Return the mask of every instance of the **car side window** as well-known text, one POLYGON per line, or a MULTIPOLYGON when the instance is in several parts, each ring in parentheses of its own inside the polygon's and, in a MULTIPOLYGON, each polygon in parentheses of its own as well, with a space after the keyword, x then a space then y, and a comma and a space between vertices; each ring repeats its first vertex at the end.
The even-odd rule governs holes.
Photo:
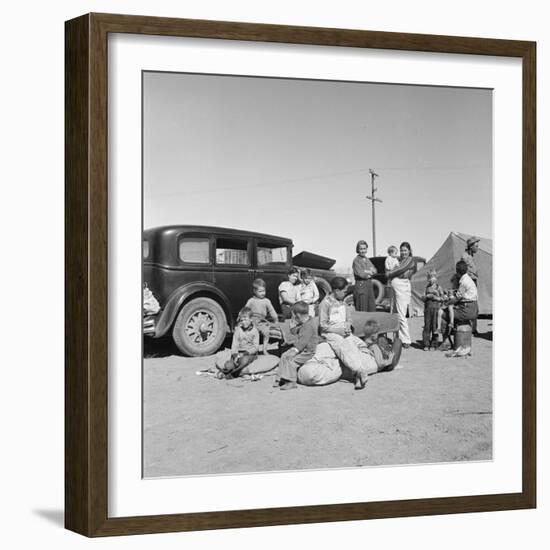
POLYGON ((179 239, 178 251, 179 257, 182 262, 187 263, 210 264, 210 242, 209 238, 193 237, 183 237, 179 239))
POLYGON ((288 264, 288 247, 277 244, 272 244, 264 242, 259 242, 257 246, 257 262, 258 266, 272 264, 288 264))
POLYGON ((216 243, 216 264, 221 265, 249 265, 248 240, 229 238, 217 238, 216 243))

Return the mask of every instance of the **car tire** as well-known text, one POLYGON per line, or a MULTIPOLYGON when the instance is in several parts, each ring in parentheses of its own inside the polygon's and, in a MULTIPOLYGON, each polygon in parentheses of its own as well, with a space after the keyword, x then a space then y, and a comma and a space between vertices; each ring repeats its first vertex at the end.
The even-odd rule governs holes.
POLYGON ((181 308, 173 327, 173 340, 180 351, 185 355, 194 357, 212 355, 220 348, 226 336, 227 330, 227 320, 223 309, 217 302, 209 298, 201 297, 192 299, 181 308))
POLYGON ((372 279, 374 295, 375 297, 375 301, 376 305, 377 305, 381 304, 385 297, 386 291, 386 290, 383 284, 379 281, 375 279, 372 279))
POLYGON ((324 279, 320 277, 315 277, 314 281, 318 289, 319 293, 319 303, 329 294, 331 293, 331 288, 329 283, 324 279))

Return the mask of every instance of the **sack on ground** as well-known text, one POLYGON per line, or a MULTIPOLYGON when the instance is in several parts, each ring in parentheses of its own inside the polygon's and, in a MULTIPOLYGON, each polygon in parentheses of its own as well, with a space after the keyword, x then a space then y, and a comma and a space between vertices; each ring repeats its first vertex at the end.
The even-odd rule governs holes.
POLYGON ((160 307, 159 303, 153 294, 151 290, 146 286, 143 290, 143 305, 144 315, 156 315, 160 311, 160 307))

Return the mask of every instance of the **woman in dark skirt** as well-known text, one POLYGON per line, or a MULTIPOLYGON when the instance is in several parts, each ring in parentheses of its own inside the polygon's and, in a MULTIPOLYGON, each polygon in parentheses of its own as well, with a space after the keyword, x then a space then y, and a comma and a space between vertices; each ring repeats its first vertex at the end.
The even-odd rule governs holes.
POLYGON ((357 311, 376 312, 376 306, 372 280, 372 276, 377 273, 376 268, 367 257, 368 245, 363 239, 357 242, 356 248, 357 256, 353 261, 352 268, 355 280, 354 294, 355 308, 357 311))

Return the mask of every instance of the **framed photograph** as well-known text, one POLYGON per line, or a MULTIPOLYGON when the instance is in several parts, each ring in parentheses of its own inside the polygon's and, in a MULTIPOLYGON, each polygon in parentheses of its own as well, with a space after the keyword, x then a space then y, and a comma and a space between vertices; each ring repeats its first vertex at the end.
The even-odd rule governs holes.
POLYGON ((536 507, 536 161, 536 47, 534 42, 89 13, 66 23, 66 528, 88 536, 100 536, 352 520, 529 508, 536 507))

